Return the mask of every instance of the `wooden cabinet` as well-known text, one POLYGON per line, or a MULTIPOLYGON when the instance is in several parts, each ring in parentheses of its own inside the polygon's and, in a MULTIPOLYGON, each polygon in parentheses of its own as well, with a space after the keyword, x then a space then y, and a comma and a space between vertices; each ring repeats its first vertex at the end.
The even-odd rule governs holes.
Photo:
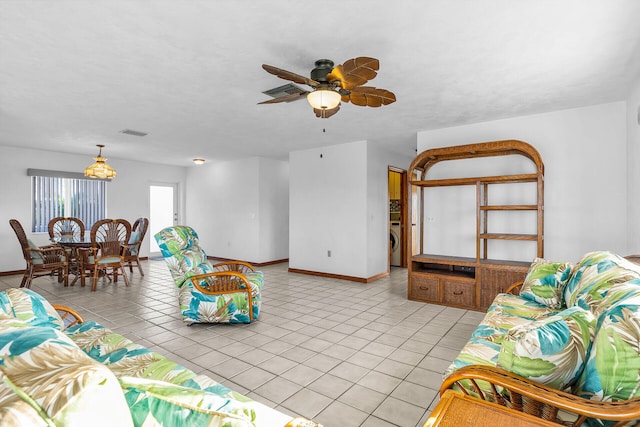
MULTIPOLYGON (((424 206, 412 206, 411 197, 407 202, 410 216, 420 220, 419 234, 410 236, 407 248, 415 248, 409 264, 409 274, 408 295, 409 299, 471 309, 486 310, 497 294, 504 291, 513 283, 524 279, 532 260, 508 260, 489 258, 490 241, 504 241, 514 246, 520 242, 532 242, 535 246, 535 256, 543 257, 543 212, 544 167, 541 157, 534 147, 522 141, 507 140, 433 149, 422 152, 414 160, 409 171, 411 191, 416 186, 420 195, 417 199, 423 202, 425 194, 430 188, 468 186, 475 188, 475 257, 462 257, 424 253, 430 237, 424 226, 432 218, 425 218, 421 211, 424 206), (431 167, 439 162, 510 155, 524 156, 534 164, 535 172, 453 178, 431 178, 429 174, 431 167), (494 203, 490 193, 495 186, 499 186, 501 195, 509 194, 510 185, 514 187, 511 193, 520 196, 523 191, 529 191, 531 203, 510 203, 502 201, 494 203), (524 225, 530 233, 511 232, 510 222, 516 212, 529 212, 524 225)), ((522 226, 522 217, 519 217, 516 226, 522 226)))
POLYGON ((394 171, 388 171, 388 184, 389 200, 399 200, 402 198, 401 193, 401 182, 402 174, 398 172, 394 171))

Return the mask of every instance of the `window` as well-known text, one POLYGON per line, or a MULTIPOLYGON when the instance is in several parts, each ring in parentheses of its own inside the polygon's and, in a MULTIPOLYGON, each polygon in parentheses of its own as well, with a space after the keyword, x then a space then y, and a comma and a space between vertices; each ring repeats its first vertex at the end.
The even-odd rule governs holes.
POLYGON ((32 232, 47 232, 50 219, 60 216, 80 218, 88 231, 97 220, 105 218, 106 208, 106 181, 102 180, 71 178, 52 176, 32 176, 32 232))

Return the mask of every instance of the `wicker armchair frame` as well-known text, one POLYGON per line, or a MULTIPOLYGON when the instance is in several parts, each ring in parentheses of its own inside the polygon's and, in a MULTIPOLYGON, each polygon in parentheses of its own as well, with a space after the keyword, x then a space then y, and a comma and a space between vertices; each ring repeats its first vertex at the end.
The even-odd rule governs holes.
MULTIPOLYGON (((215 272, 191 276, 184 282, 191 281, 194 287, 204 294, 215 295, 237 293, 246 293, 249 310, 249 315, 250 321, 254 321, 253 308, 253 303, 251 285, 247 278, 242 273, 235 271, 218 271, 215 272)), ((220 309, 220 313, 224 312, 229 303, 228 303, 220 309)))
POLYGON ((587 418, 594 418, 613 421, 615 426, 622 426, 632 421, 640 420, 640 397, 625 401, 607 402, 588 400, 572 394, 554 389, 495 367, 475 365, 460 368, 447 377, 441 386, 440 392, 441 397, 447 389, 455 389, 465 394, 471 395, 461 383, 471 384, 475 392, 474 397, 489 401, 554 422, 564 425, 575 427, 581 426, 587 418), (558 417, 560 410, 566 414, 572 414, 575 420, 568 420, 558 417), (482 391, 479 382, 489 383, 491 392, 482 391))
POLYGON ((12 218, 9 222, 16 235, 21 247, 26 264, 26 268, 24 274, 20 287, 30 288, 32 280, 35 278, 57 273, 58 277, 58 282, 64 282, 64 287, 68 286, 68 279, 69 267, 68 258, 64 248, 56 245, 48 245, 35 248, 30 247, 28 239, 24 230, 20 222, 12 218), (35 263, 31 255, 36 252, 42 260, 42 263, 35 263))
POLYGON ((141 246, 147 232, 149 224, 148 218, 140 217, 134 223, 131 232, 139 231, 139 238, 134 242, 128 244, 124 257, 124 261, 128 266, 131 274, 133 271, 133 264, 137 265, 139 271, 142 277, 145 275, 140 263, 139 257, 141 246))
POLYGON ((216 271, 229 271, 238 272, 243 274, 255 271, 253 265, 247 262, 241 261, 237 261, 233 260, 231 261, 226 261, 214 264, 213 267, 216 271))
POLYGON ((66 329, 77 324, 84 323, 84 319, 78 312, 71 308, 66 306, 57 304, 53 304, 54 309, 58 312, 63 321, 64 329, 66 329))

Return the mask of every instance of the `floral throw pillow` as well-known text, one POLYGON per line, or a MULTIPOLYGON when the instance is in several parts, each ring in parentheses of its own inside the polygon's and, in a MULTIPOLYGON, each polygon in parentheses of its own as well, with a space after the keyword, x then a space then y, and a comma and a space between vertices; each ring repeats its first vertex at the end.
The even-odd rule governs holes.
POLYGON ((521 297, 538 302, 551 308, 558 309, 563 307, 563 297, 564 289, 570 278, 572 270, 572 265, 567 262, 553 262, 540 258, 536 258, 532 263, 526 276, 520 292, 521 297))
POLYGON ((596 320, 592 313, 579 307, 572 307, 556 314, 530 323, 516 326, 510 330, 504 338, 498 359, 497 366, 513 373, 560 390, 564 390, 575 383, 582 372, 586 362, 589 348, 595 334, 596 320))

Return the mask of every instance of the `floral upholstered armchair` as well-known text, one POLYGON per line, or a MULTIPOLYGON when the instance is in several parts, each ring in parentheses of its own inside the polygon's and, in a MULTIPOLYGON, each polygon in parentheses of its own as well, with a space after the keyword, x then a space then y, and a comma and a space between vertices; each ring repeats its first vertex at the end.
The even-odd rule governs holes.
POLYGON ((179 303, 184 322, 188 324, 199 323, 249 323, 259 317, 263 284, 263 272, 255 271, 250 264, 234 261, 212 265, 205 252, 199 245, 198 234, 189 226, 175 226, 163 229, 154 236, 176 284, 179 289, 179 303))

